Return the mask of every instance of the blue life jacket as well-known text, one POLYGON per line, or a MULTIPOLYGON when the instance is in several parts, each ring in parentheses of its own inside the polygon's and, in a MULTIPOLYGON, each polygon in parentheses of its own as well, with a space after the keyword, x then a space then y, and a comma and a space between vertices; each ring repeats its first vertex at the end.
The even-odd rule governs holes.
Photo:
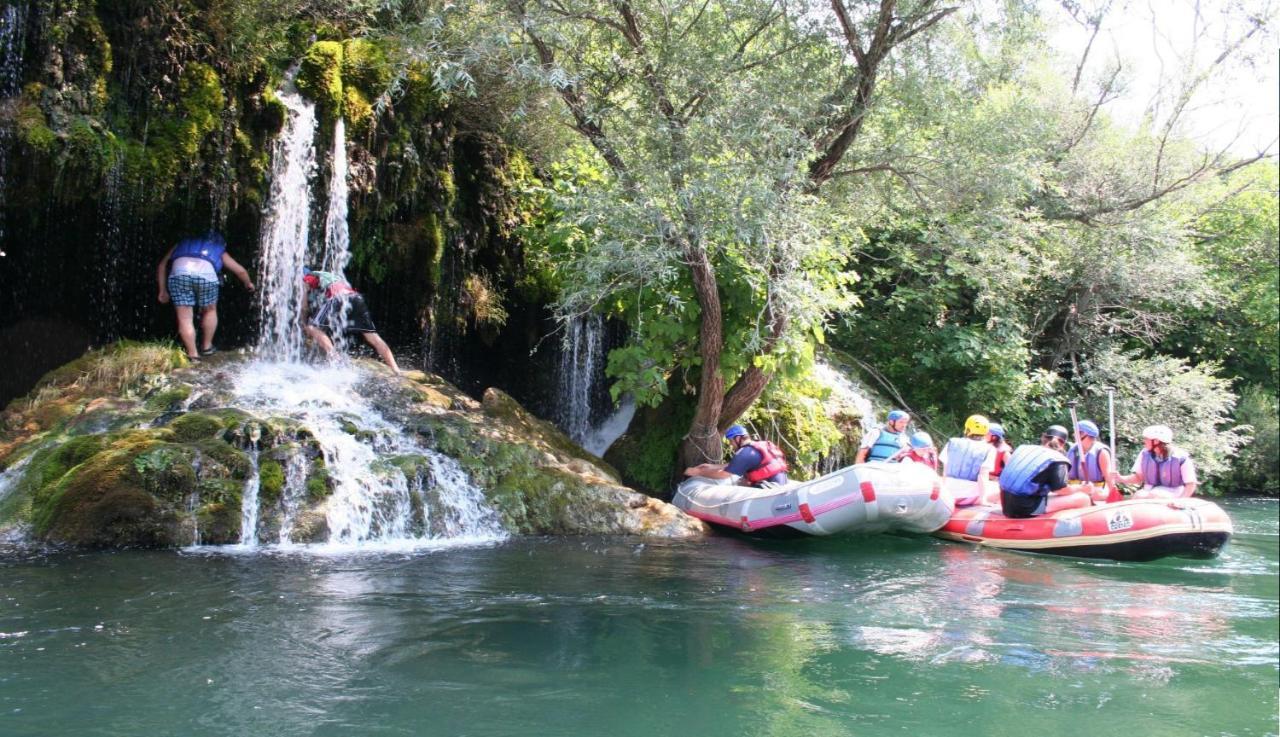
POLYGON ((1066 455, 1071 464, 1068 473, 1071 480, 1080 480, 1093 483, 1105 481, 1099 463, 1099 458, 1104 451, 1109 452, 1106 447, 1095 441, 1093 448, 1081 459, 1079 445, 1073 445, 1068 450, 1066 455))
POLYGON ((951 438, 945 449, 947 457, 944 472, 944 476, 970 481, 977 481, 981 466, 990 453, 994 452, 994 448, 988 443, 967 438, 951 438))
POLYGON ((1140 454, 1143 483, 1150 486, 1161 486, 1174 488, 1184 485, 1182 470, 1183 463, 1188 459, 1188 454, 1179 448, 1170 447, 1168 456, 1162 461, 1157 460, 1152 452, 1144 450, 1140 454))
POLYGON ((881 428, 875 442, 868 450, 867 461, 889 460, 902 449, 909 447, 905 433, 894 433, 885 428, 881 428))
POLYGON ((221 273, 223 266, 222 257, 226 250, 225 240, 215 234, 202 237, 185 239, 179 242, 171 254, 170 265, 175 260, 183 257, 198 258, 208 261, 214 268, 216 273, 221 273))
POLYGON ((1040 445, 1023 445, 1015 449, 999 478, 1000 486, 1003 491, 1018 496, 1044 496, 1053 490, 1031 480, 1054 463, 1069 464, 1069 460, 1063 454, 1040 445))

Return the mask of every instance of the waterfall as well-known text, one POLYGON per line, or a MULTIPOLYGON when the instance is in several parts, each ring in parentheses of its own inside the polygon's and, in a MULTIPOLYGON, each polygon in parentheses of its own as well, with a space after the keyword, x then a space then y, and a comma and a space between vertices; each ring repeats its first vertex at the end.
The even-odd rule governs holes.
POLYGON ((305 300, 305 288, 300 276, 307 257, 311 207, 310 180, 316 167, 314 141, 316 125, 315 105, 299 95, 292 81, 296 70, 289 74, 278 96, 289 112, 281 133, 273 147, 270 198, 262 229, 259 272, 262 329, 259 348, 266 356, 295 362, 301 359, 303 338, 297 322, 305 300))
MULTIPOLYGON (((815 378, 822 384, 830 389, 831 397, 828 403, 834 409, 846 408, 860 417, 861 428, 864 434, 877 426, 875 406, 869 396, 870 392, 854 383, 850 378, 833 366, 823 361, 816 361, 813 371, 815 378)), ((845 457, 841 452, 835 452, 831 455, 823 457, 818 465, 817 472, 821 474, 829 473, 851 464, 854 459, 845 457)))
POLYGON ((634 398, 629 394, 624 396, 617 409, 608 417, 588 433, 582 443, 582 447, 589 452, 599 457, 603 457, 608 448, 626 431, 634 417, 637 408, 634 398))
POLYGON ((292 534, 296 524, 298 513, 306 496, 306 463, 304 457, 299 453, 291 453, 288 458, 284 470, 285 482, 281 500, 282 510, 282 518, 279 539, 280 544, 287 545, 292 543, 292 534))
POLYGON ((344 275, 344 270, 350 259, 350 246, 348 224, 348 170, 344 120, 340 117, 335 124, 328 198, 328 206, 325 227, 325 252, 321 269, 340 275, 344 275))
MULTIPOLYGON (((0 99, 14 98, 19 92, 21 85, 27 10, 25 1, 6 5, 0 13, 0 99)), ((5 256, 5 224, 4 219, 7 179, 7 154, 12 136, 11 126, 7 122, 0 125, 0 257, 5 256)))
POLYGON ((102 185, 102 195, 99 202, 99 242, 103 256, 98 276, 100 280, 94 294, 94 313, 99 339, 105 343, 119 338, 121 321, 120 306, 123 298, 119 265, 126 262, 125 247, 122 228, 123 212, 124 167, 123 152, 117 150, 103 176, 102 185))
POLYGON ((562 346, 559 376, 559 389, 560 405, 557 412, 561 429, 579 444, 583 444, 591 431, 592 405, 598 378, 603 372, 601 361, 602 351, 603 318, 598 315, 589 315, 575 318, 568 323, 562 346))
POLYGON ((257 531, 259 516, 259 502, 261 483, 259 460, 260 455, 258 427, 255 423, 251 428, 251 447, 247 450, 250 461, 250 473, 246 481, 242 494, 241 521, 241 547, 254 547, 258 544, 257 531))
MULTIPOLYGON (((233 380, 237 404, 299 421, 320 446, 332 492, 323 507, 331 546, 418 545, 425 543, 493 541, 506 536, 497 515, 457 462, 428 448, 416 437, 388 421, 365 397, 364 380, 378 380, 354 365, 317 367, 296 363, 253 363, 233 380), (406 472, 406 464, 417 468, 415 472, 406 472)), ((281 542, 288 542, 305 488, 303 470, 288 470, 283 500, 286 521, 281 526, 281 542)))

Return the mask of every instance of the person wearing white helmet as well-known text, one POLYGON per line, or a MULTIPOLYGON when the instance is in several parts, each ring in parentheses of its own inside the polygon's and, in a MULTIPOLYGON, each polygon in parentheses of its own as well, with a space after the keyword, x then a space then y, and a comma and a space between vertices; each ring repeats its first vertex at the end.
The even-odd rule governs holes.
POLYGON ((941 451, 939 458, 943 466, 943 485, 952 495, 958 508, 980 504, 994 505, 999 503, 998 486, 990 480, 995 467, 997 451, 987 440, 990 423, 986 416, 974 414, 967 418, 964 425, 964 436, 950 439, 941 451))
POLYGON ((1185 450, 1172 444, 1173 436, 1172 429, 1164 425, 1152 425, 1143 430, 1143 449, 1136 459, 1129 475, 1112 474, 1113 482, 1124 483, 1143 483, 1143 488, 1134 494, 1134 498, 1180 498, 1192 496, 1199 484, 1194 463, 1185 450))
POLYGON ((895 409, 888 413, 886 424, 865 434, 855 457, 855 463, 859 464, 871 461, 888 461, 902 450, 909 448, 909 439, 905 430, 911 419, 907 412, 895 409))

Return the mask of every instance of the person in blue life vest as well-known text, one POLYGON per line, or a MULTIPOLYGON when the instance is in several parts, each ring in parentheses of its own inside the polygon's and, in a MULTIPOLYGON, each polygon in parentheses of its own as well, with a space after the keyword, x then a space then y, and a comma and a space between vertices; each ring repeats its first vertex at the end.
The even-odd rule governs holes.
MULTIPOLYGON (((391 349, 378 334, 362 295, 341 277, 332 273, 314 270, 303 267, 303 280, 310 294, 316 294, 319 306, 308 320, 304 314, 304 331, 319 346, 326 356, 332 357, 335 349, 333 339, 346 334, 360 335, 375 351, 381 360, 398 374, 400 370, 391 349)), ((309 299, 304 301, 304 311, 308 309, 309 299)))
POLYGON ((1172 429, 1164 425, 1154 425, 1143 429, 1143 449, 1135 460, 1131 473, 1123 476, 1113 472, 1114 483, 1143 483, 1143 488, 1134 494, 1133 498, 1179 498, 1192 496, 1198 485, 1196 466, 1186 451, 1172 444, 1173 436, 1172 429))
POLYGON ((1064 454, 1068 435, 1065 427, 1053 424, 1041 435, 1041 445, 1022 445, 1015 449, 999 478, 1001 508, 1004 515, 1013 518, 1027 518, 1062 510, 1090 506, 1092 502, 1088 494, 1070 490, 1068 484, 1068 469, 1070 462, 1064 454))
POLYGON ((1076 426, 1080 444, 1074 444, 1067 450, 1066 455, 1071 464, 1069 468, 1069 484, 1088 494, 1097 503, 1119 501, 1123 498, 1111 477, 1114 463, 1109 449, 1098 440, 1100 432, 1097 424, 1089 420, 1081 420, 1076 426))
POLYGON ((951 438, 940 452, 940 460, 943 466, 943 486, 952 494, 957 507, 985 504, 993 505, 997 503, 996 485, 991 480, 991 475, 995 467, 997 451, 988 441, 990 422, 985 416, 976 414, 966 418, 963 437, 951 438))
POLYGON ((938 469, 939 461, 936 448, 930 435, 923 431, 917 431, 910 436, 909 443, 909 448, 902 450, 889 460, 896 462, 911 463, 919 463, 928 467, 936 473, 938 469))
POLYGON ((179 337, 188 358, 193 361, 217 352, 213 342, 218 323, 217 306, 221 273, 224 267, 236 276, 250 293, 254 292, 255 286, 247 271, 228 254, 225 240, 221 234, 211 232, 203 236, 183 239, 168 250, 157 265, 156 272, 159 303, 173 303, 175 310, 179 337), (199 310, 200 341, 197 349, 194 315, 199 310))
POLYGON ((885 425, 870 431, 864 435, 855 458, 855 463, 859 464, 871 461, 888 461, 902 450, 910 448, 906 429, 911 417, 904 411, 895 409, 888 413, 885 425))
POLYGON ((753 440, 742 425, 732 425, 724 434, 733 449, 733 456, 727 464, 716 464, 706 463, 684 469, 685 476, 718 479, 742 478, 742 485, 757 487, 778 486, 788 483, 786 459, 782 451, 770 441, 753 440))

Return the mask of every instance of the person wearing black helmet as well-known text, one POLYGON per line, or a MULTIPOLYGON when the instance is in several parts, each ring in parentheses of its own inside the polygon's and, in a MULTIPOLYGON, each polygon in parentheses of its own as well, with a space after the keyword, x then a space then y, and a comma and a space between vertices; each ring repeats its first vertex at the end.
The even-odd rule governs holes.
POLYGON ((1042 433, 1040 445, 1023 445, 1015 449, 999 478, 1002 510, 1006 517, 1027 518, 1067 509, 1085 507, 1091 504, 1090 495, 1068 488, 1068 470, 1070 462, 1063 452, 1066 448, 1068 433, 1065 427, 1053 424, 1042 433))
POLYGON ((705 463, 685 469, 685 476, 710 478, 719 480, 743 478, 743 485, 759 487, 785 485, 788 481, 787 473, 788 468, 783 452, 769 441, 753 441, 742 425, 732 425, 724 434, 735 453, 728 464, 705 463))

